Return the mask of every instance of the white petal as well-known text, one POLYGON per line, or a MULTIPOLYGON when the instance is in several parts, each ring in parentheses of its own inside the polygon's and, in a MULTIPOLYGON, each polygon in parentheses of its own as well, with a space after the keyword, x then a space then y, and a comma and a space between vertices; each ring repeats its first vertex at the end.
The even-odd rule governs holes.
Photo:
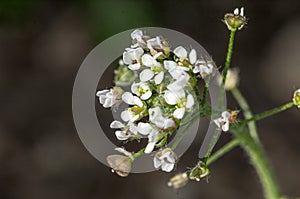
POLYGON ((177 104, 177 100, 178 100, 177 96, 172 92, 170 91, 166 91, 164 95, 164 97, 166 101, 169 105, 173 105, 177 104))
POLYGON ((150 90, 148 91, 141 96, 142 101, 143 100, 146 100, 150 98, 152 96, 152 92, 150 90))
POLYGON ((150 133, 153 129, 151 125, 149 123, 139 122, 138 124, 138 128, 137 128, 139 133, 143 135, 147 135, 150 134, 150 133))
POLYGON ((130 137, 128 136, 127 136, 121 131, 115 131, 115 135, 118 140, 126 140, 130 137))
POLYGON ((240 16, 244 16, 244 8, 243 6, 240 10, 240 16))
POLYGON ((221 118, 217 118, 219 119, 215 119, 214 122, 217 126, 219 129, 221 126, 221 122, 222 124, 221 118))
POLYGON ((115 150, 121 153, 122 153, 127 156, 131 156, 133 154, 129 152, 128 151, 121 147, 117 147, 116 149, 115 147, 115 150))
POLYGON ((123 53, 123 62, 127 65, 132 64, 132 59, 131 52, 129 51, 127 51, 123 53))
POLYGON ((141 30, 137 29, 135 30, 131 33, 131 37, 133 40, 136 39, 141 38, 143 36, 143 32, 141 30))
POLYGON ((99 102, 102 104, 104 104, 106 99, 108 98, 104 95, 100 95, 102 96, 99 96, 99 102))
POLYGON ((170 70, 175 69, 177 65, 177 63, 173 61, 164 61, 164 65, 165 69, 170 70))
POLYGON ((132 83, 131 88, 132 93, 137 94, 135 95, 139 95, 139 93, 138 88, 140 84, 138 83, 134 83, 136 82, 132 83))
POLYGON ((174 168, 174 164, 172 164, 164 163, 164 165, 163 163, 161 167, 162 171, 168 172, 171 172, 174 168))
POLYGON ((142 48, 138 48, 133 51, 133 56, 134 60, 139 61, 141 57, 144 53, 144 50, 142 48))
POLYGON ((224 113, 223 111, 221 115, 224 120, 224 121, 228 121, 231 116, 231 115, 228 111, 224 111, 224 113))
POLYGON ((132 114, 129 114, 131 113, 127 110, 126 110, 122 112, 121 115, 121 119, 126 122, 128 122, 131 118, 132 120, 132 114))
POLYGON ((137 64, 131 64, 127 67, 131 70, 136 70, 140 69, 140 65, 141 67, 140 63, 135 63, 137 64))
POLYGON ((98 96, 103 95, 104 95, 108 92, 110 91, 107 89, 103 90, 101 90, 96 93, 96 96, 100 97, 98 96))
POLYGON ((197 54, 195 49, 192 49, 189 55, 189 59, 191 64, 194 64, 196 62, 197 58, 197 54))
POLYGON ((166 121, 165 119, 164 125, 164 129, 170 128, 175 126, 175 123, 173 119, 167 119, 166 121))
POLYGON ((125 125, 119 121, 116 120, 114 121, 110 124, 110 128, 115 129, 119 129, 124 127, 125 125))
POLYGON ((152 152, 155 146, 155 143, 153 142, 149 142, 146 147, 144 151, 145 154, 148 154, 152 152))
POLYGON ((160 159, 155 157, 154 158, 154 166, 156 169, 160 168, 160 167, 162 163, 160 159))
POLYGON ((190 93, 187 97, 186 108, 191 108, 194 104, 194 99, 192 95, 190 93))
POLYGON ((184 115, 185 111, 185 108, 179 108, 175 110, 173 114, 174 117, 178 119, 182 119, 184 115))
POLYGON ((158 117, 162 116, 161 111, 159 107, 154 107, 156 108, 150 108, 149 111, 149 120, 151 121, 158 117))
POLYGON ((222 127, 222 129, 225 133, 226 132, 229 130, 229 121, 227 122, 225 122, 222 127))
POLYGON ((140 77, 139 75, 141 81, 144 82, 148 81, 153 78, 154 74, 150 69, 146 69, 144 70, 140 73, 140 77))
POLYGON ((132 93, 128 92, 125 92, 122 96, 122 100, 126 103, 130 105, 134 105, 134 95, 133 97, 132 93))
POLYGON ((174 53, 177 57, 182 58, 186 58, 187 57, 187 53, 186 49, 181 46, 178 46, 175 50, 174 48, 174 53))
POLYGON ((239 9, 237 8, 235 8, 234 13, 235 15, 239 15, 239 9))
POLYGON ((160 84, 162 81, 164 77, 164 72, 162 71, 156 75, 154 79, 155 83, 156 84, 160 84))
POLYGON ((140 106, 138 107, 143 107, 143 104, 142 101, 140 100, 141 99, 135 96, 133 98, 134 104, 140 106))
POLYGON ((142 64, 149 67, 153 66, 155 62, 154 58, 150 55, 148 54, 144 54, 142 57, 142 64))
POLYGON ((103 103, 103 107, 106 108, 112 107, 113 103, 112 105, 112 99, 110 98, 106 98, 105 102, 103 103))

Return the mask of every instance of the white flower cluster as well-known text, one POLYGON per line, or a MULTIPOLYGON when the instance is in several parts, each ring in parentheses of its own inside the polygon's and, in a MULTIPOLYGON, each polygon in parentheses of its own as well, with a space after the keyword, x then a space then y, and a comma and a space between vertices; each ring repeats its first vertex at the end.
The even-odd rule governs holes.
MULTIPOLYGON (((115 89, 99 91, 97 95, 105 108, 112 107, 119 105, 120 100, 130 106, 120 113, 122 121, 113 121, 109 127, 116 129, 115 134, 118 140, 133 140, 143 138, 148 138, 148 143, 143 153, 151 153, 157 145, 157 143, 161 138, 169 136, 178 129, 180 122, 188 112, 192 112, 195 101, 194 91, 198 77, 204 78, 215 73, 212 62, 208 62, 201 58, 197 60, 197 54, 195 49, 187 50, 183 47, 179 46, 173 50, 170 49, 167 42, 160 36, 152 38, 143 34, 142 30, 136 30, 131 33, 132 43, 131 47, 125 49, 121 63, 129 69, 136 77, 134 81, 130 84, 130 91, 122 92, 114 92, 115 89)), ((177 158, 175 153, 169 148, 166 150, 161 150, 154 160, 154 166, 163 170, 169 172, 173 169, 177 158)), ((122 72, 117 71, 118 76, 122 77, 122 72)), ((126 77, 130 79, 133 77, 126 77)))

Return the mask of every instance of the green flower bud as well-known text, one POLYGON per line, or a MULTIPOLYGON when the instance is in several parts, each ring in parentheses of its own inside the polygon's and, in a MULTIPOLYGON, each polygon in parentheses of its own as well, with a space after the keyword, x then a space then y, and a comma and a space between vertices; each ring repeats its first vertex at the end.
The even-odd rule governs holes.
POLYGON ((300 89, 299 89, 294 92, 293 101, 294 105, 298 107, 299 109, 300 107, 300 89))
POLYGON ((237 7, 234 11, 234 13, 229 13, 225 14, 224 18, 224 22, 227 26, 230 31, 232 31, 241 30, 247 22, 247 20, 245 16, 244 15, 244 8, 241 8, 240 11, 237 7))
POLYGON ((189 179, 192 180, 200 181, 200 179, 204 178, 210 174, 210 170, 207 168, 206 164, 201 161, 199 161, 195 167, 190 171, 189 175, 189 179))

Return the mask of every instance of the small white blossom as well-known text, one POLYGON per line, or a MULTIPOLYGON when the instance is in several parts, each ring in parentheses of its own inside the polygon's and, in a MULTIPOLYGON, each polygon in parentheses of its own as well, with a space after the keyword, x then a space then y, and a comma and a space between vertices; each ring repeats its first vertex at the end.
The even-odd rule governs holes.
POLYGON ((107 89, 99 91, 95 95, 99 97, 99 101, 103 106, 104 108, 115 107, 119 106, 122 102, 121 95, 122 97, 123 91, 120 87, 113 87, 113 88, 109 90, 107 89))
POLYGON ((205 59, 200 59, 196 61, 193 71, 193 73, 196 73, 194 74, 200 73, 200 74, 202 78, 206 78, 207 76, 214 75, 216 71, 216 69, 215 69, 213 64, 204 60, 205 59))
POLYGON ((163 130, 169 129, 170 128, 174 128, 176 125, 173 119, 168 118, 163 116, 160 108, 158 107, 154 107, 156 108, 150 108, 149 111, 149 121, 150 121, 154 124, 159 128, 163 130))
POLYGON ((138 120, 144 117, 145 112, 147 112, 147 106, 143 104, 143 103, 140 98, 136 97, 138 96, 133 96, 132 93, 128 92, 125 92, 122 96, 122 100, 126 103, 130 105, 133 105, 133 107, 129 108, 121 113, 121 117, 123 121, 128 122, 133 122, 138 120))
POLYGON ((173 116, 178 119, 182 119, 185 113, 186 109, 191 109, 194 104, 194 99, 192 95, 190 94, 186 95, 188 96, 186 97, 185 91, 179 87, 179 89, 176 88, 176 86, 172 86, 172 88, 168 87, 168 90, 165 92, 164 97, 165 101, 170 105, 176 105, 176 109, 173 113, 173 116))
POLYGON ((243 7, 240 9, 236 8, 233 13, 229 13, 225 14, 224 19, 224 21, 230 31, 233 31, 240 30, 247 24, 247 20, 245 16, 244 15, 244 9, 243 7))
POLYGON ((131 91, 138 96, 143 100, 147 100, 148 99, 152 96, 152 92, 148 84, 144 82, 141 82, 137 83, 133 83, 131 87, 131 91))
POLYGON ((119 121, 115 120, 110 124, 110 128, 115 129, 121 129, 116 131, 115 130, 115 134, 118 140, 127 140, 131 138, 135 138, 136 137, 138 133, 137 128, 133 123, 129 123, 126 125, 125 125, 119 121))
POLYGON ((156 61, 156 58, 163 53, 160 52, 153 56, 146 54, 142 56, 142 62, 144 66, 149 67, 149 68, 144 69, 140 74, 140 79, 143 83, 144 82, 151 80, 154 77, 155 84, 160 84, 162 81, 164 77, 164 70, 160 63, 156 61))
POLYGON ((140 69, 141 65, 140 60, 143 54, 144 54, 144 50, 140 47, 135 49, 127 48, 126 50, 123 54, 123 61, 127 66, 128 64, 128 68, 132 70, 136 70, 140 69))
POLYGON ((160 168, 163 170, 161 171, 170 172, 174 169, 177 159, 177 155, 173 152, 171 148, 166 148, 161 151, 157 152, 154 157, 154 166, 156 169, 160 168))
POLYGON ((218 127, 219 128, 223 129, 222 130, 222 131, 227 132, 229 129, 229 127, 231 115, 228 111, 224 111, 224 113, 223 111, 220 118, 214 120, 214 122, 218 127))
POLYGON ((176 62, 172 61, 164 61, 164 65, 165 69, 169 72, 172 77, 177 80, 177 79, 184 78, 187 80, 188 80, 190 76, 188 75, 187 71, 189 71, 189 68, 181 66, 179 66, 176 62))
POLYGON ((174 49, 174 53, 176 56, 182 60, 187 60, 185 59, 189 58, 189 62, 192 64, 194 64, 196 62, 197 58, 197 54, 195 49, 192 49, 189 54, 188 54, 187 50, 183 47, 182 46, 178 46, 178 47, 174 49))
MULTIPOLYGON (((231 90, 236 87, 239 83, 239 72, 238 68, 233 68, 228 70, 226 79, 225 86, 224 85, 225 90, 231 90)), ((221 75, 218 80, 219 84, 222 85, 222 81, 223 79, 221 75)))
POLYGON ((148 143, 144 151, 144 153, 148 154, 152 152, 154 148, 158 138, 159 132, 157 129, 150 124, 149 123, 139 122, 138 125, 138 131, 141 135, 148 136, 148 143))
POLYGON ((131 45, 131 48, 135 48, 140 47, 145 48, 147 45, 143 38, 144 36, 142 31, 138 29, 134 30, 131 34, 131 36, 133 45, 131 45))

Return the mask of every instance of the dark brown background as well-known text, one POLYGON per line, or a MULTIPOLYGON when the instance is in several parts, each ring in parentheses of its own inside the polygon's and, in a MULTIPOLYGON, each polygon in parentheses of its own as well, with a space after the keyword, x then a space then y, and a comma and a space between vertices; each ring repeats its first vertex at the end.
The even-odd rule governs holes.
MULTIPOLYGON (((208 182, 192 183, 178 191, 167 188, 165 184, 171 175, 160 172, 130 175, 127 179, 122 179, 112 174, 109 169, 93 158, 84 147, 77 134, 72 120, 71 97, 74 78, 81 63, 90 50, 106 38, 121 31, 137 27, 150 26, 166 27, 180 31, 196 39, 213 57, 218 66, 223 66, 227 46, 228 32, 221 20, 224 13, 231 11, 236 7, 244 6, 250 22, 245 29, 237 33, 232 65, 241 68, 241 89, 250 102, 253 111, 257 113, 289 101, 294 89, 300 86, 299 78, 300 44, 300 4, 298 0, 256 1, 243 2, 231 0, 191 1, 166 0, 162 1, 91 1, 67 1, 1 0, 0 5, 0 184, 0 199, 34 199, 129 198, 133 199, 172 198, 219 198, 244 199, 262 198, 262 192, 256 174, 242 150, 236 149, 211 166, 212 174, 208 182)), ((295 108, 281 114, 258 122, 258 129, 284 194, 295 196, 300 195, 299 122, 300 110, 295 108)), ((182 160, 178 171, 182 171, 193 162, 199 146, 193 145, 182 160)), ((219 142, 218 147, 230 140, 230 134, 223 134, 219 142)), ((230 108, 238 108, 237 104, 229 100, 230 108)))

